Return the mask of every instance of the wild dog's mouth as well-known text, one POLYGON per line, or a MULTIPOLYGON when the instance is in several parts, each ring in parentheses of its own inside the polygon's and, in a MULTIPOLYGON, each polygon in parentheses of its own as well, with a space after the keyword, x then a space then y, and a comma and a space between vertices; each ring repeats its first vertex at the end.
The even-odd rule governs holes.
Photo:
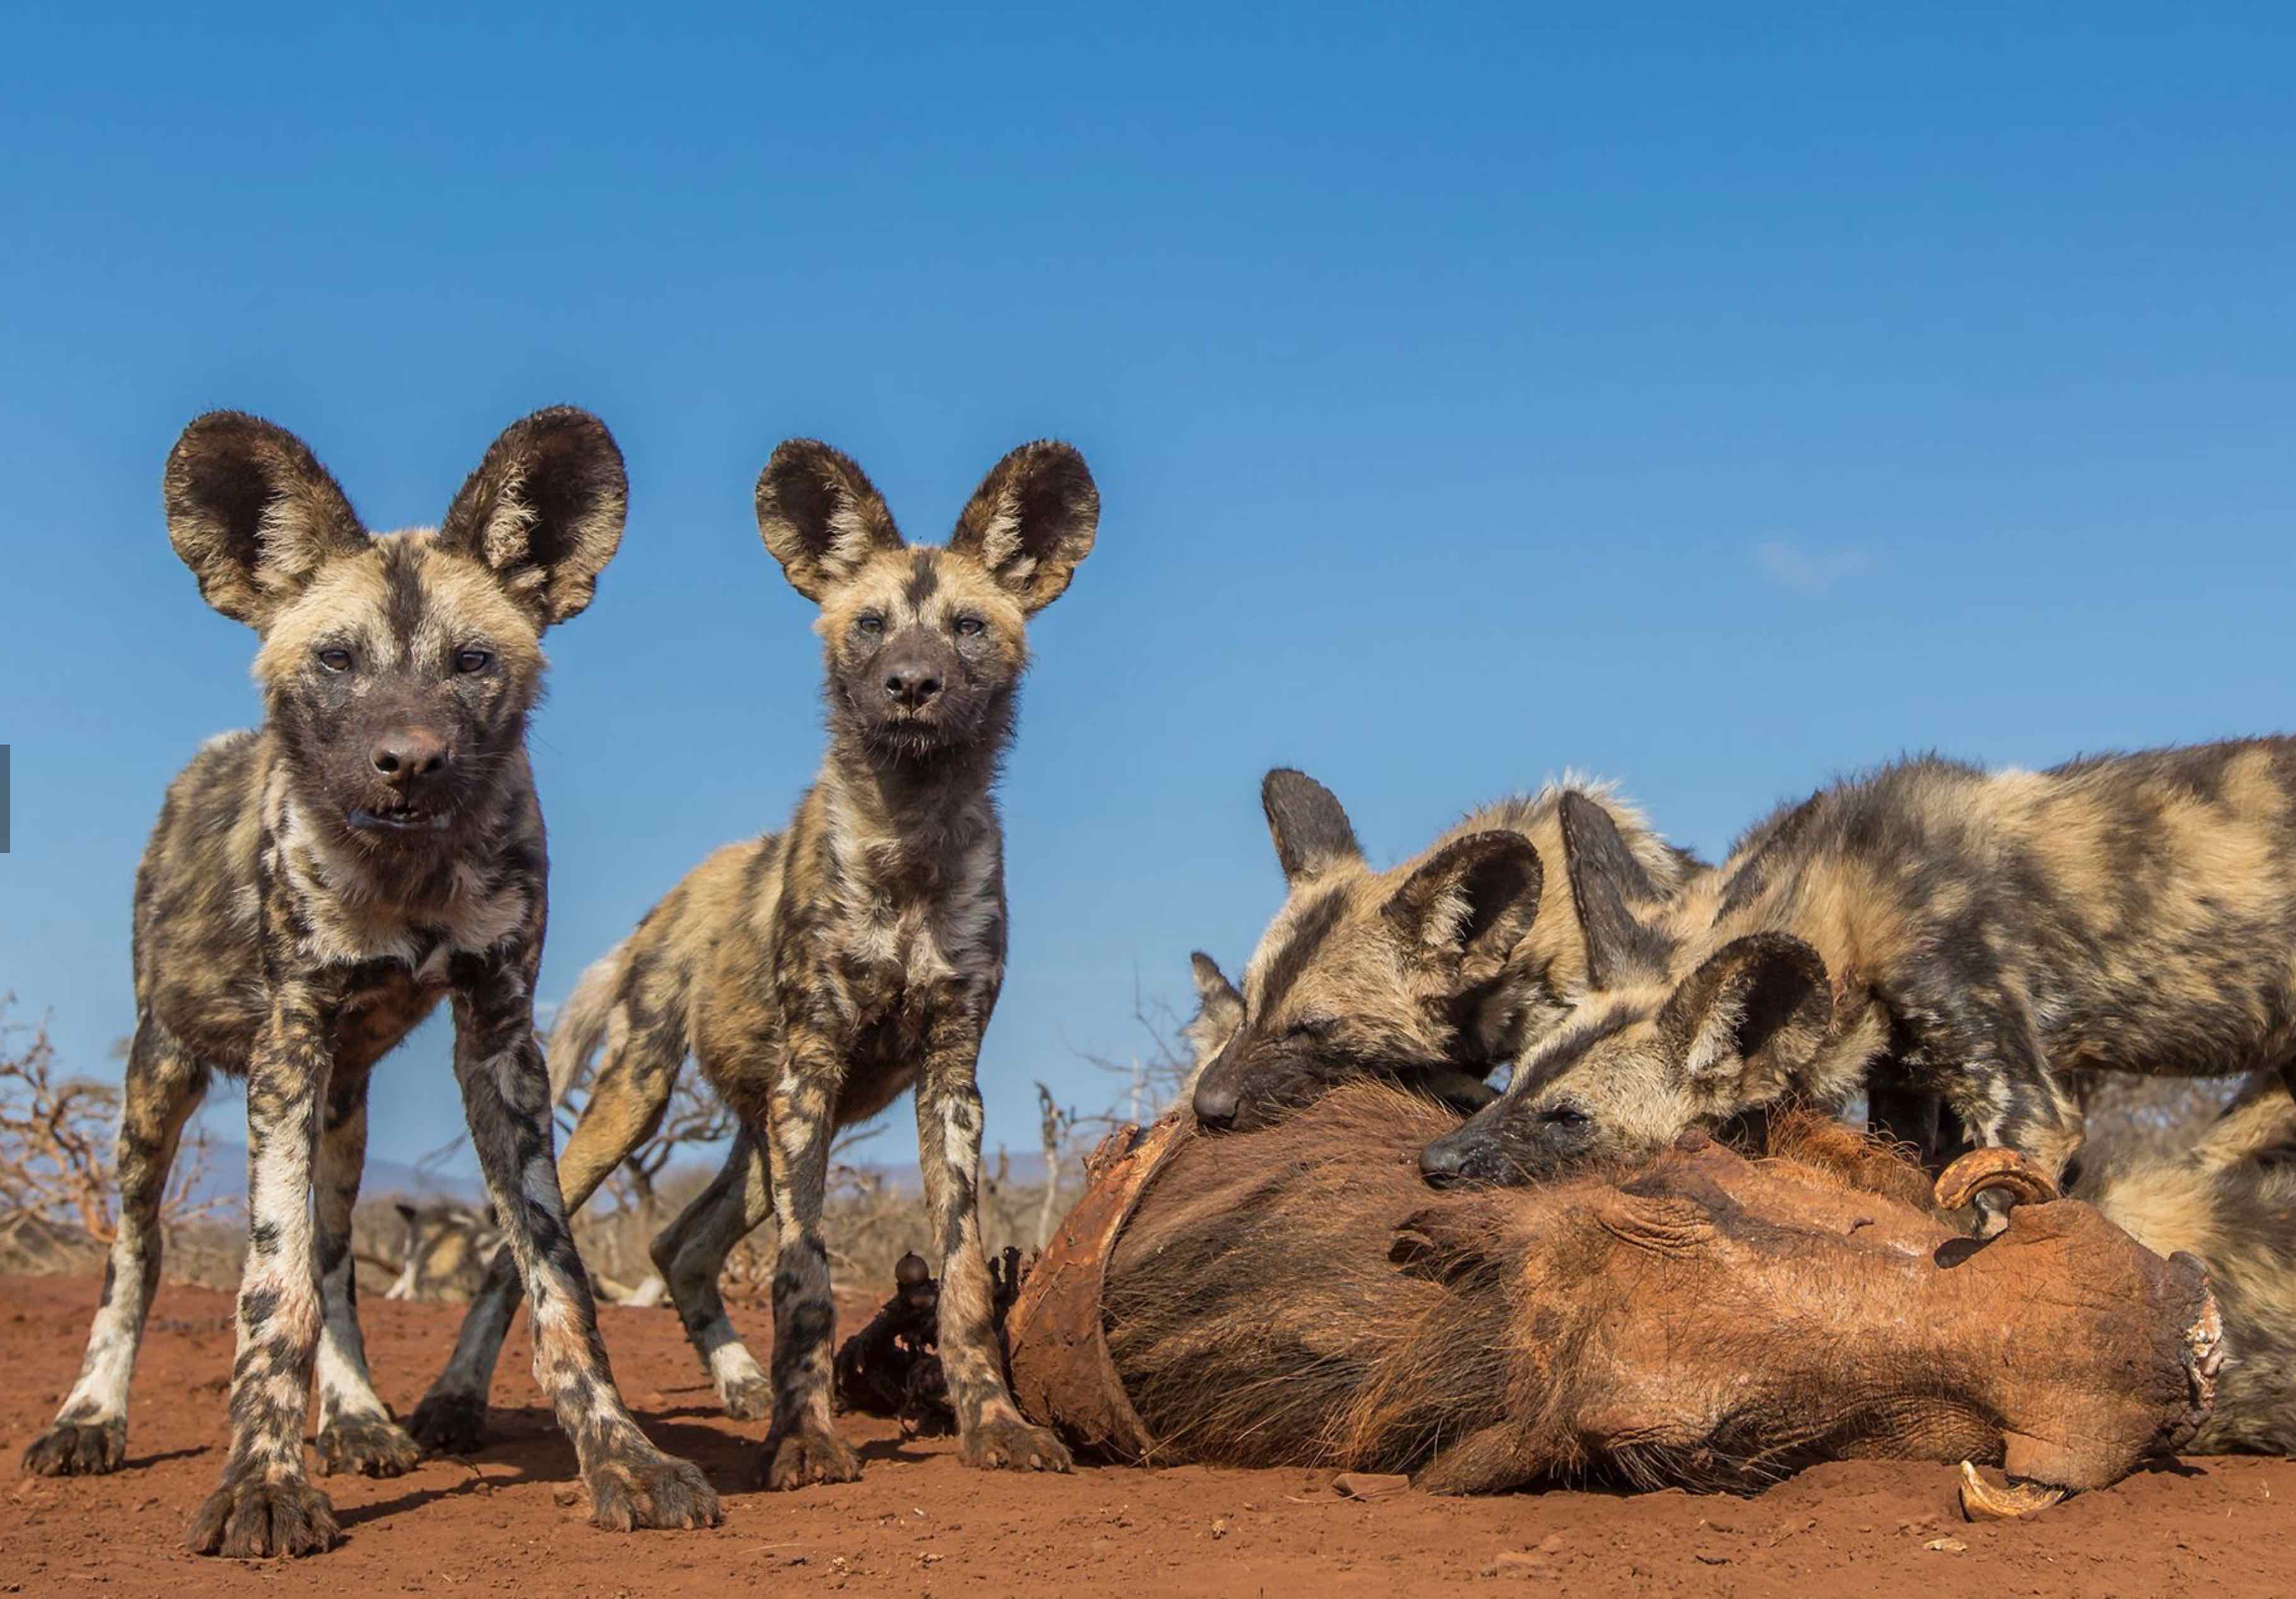
POLYGON ((355 830, 365 831, 411 832, 444 830, 449 821, 445 813, 408 802, 393 806, 376 808, 356 807, 346 813, 346 824, 355 830))

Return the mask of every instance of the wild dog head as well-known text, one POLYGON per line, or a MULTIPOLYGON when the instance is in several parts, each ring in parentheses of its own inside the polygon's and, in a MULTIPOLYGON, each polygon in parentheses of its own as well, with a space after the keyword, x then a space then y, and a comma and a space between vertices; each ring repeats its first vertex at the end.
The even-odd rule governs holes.
POLYGON ((816 628, 824 642, 832 726, 877 758, 907 762, 1004 740, 1027 660, 1026 620, 1061 595, 1095 541, 1098 493, 1080 453, 1065 444, 1044 440, 1015 448, 991 470, 963 512, 947 546, 915 546, 905 543, 881 495, 854 461, 823 443, 796 439, 776 447, 756 485, 756 511, 762 538, 794 588, 822 607, 816 628))
POLYGON ((1653 1155, 1689 1128, 1714 1123, 1785 1095, 1825 1042, 1834 1012, 1824 962, 1809 944, 1784 933, 1756 932, 1688 954, 1649 913, 1649 885, 1614 824, 1600 807, 1567 802, 1562 816, 1565 861, 1587 954, 1589 990, 1564 1021, 1525 1053, 1505 1095, 1422 1152, 1422 1172, 1431 1183, 1522 1184, 1587 1167, 1653 1155))
POLYGON ((433 850, 487 824, 505 786, 523 781, 519 750, 543 680, 542 632, 585 609, 621 537, 627 497, 622 459, 604 425, 585 412, 563 406, 536 413, 503 432, 461 488, 439 529, 371 536, 334 480, 295 435, 251 415, 218 411, 194 420, 173 447, 165 472, 164 498, 171 541, 213 608, 255 628, 261 641, 254 669, 300 807, 322 834, 377 855, 433 850))
POLYGON ((1520 834, 1497 830, 1451 838, 1417 861, 1385 873, 1370 869, 1342 808, 1327 790, 1298 772, 1278 769, 1263 784, 1263 806, 1290 893, 1245 971, 1239 1014, 1218 1054, 1198 1075, 1192 1103, 1200 1121, 1232 1128, 1263 1125, 1353 1076, 1374 1075, 1410 1082, 1478 1104, 1491 1097, 1480 1082, 1492 1063, 1480 1058, 1476 1018, 1486 1007, 1507 1008, 1535 978, 1513 957, 1538 910, 1544 873, 1536 849, 1520 834))

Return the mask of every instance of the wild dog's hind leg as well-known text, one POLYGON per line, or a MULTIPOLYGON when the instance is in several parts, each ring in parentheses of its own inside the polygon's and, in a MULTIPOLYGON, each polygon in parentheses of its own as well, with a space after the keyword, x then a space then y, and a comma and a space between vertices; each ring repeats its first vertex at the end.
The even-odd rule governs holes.
POLYGON ((367 1131, 367 1072, 345 1070, 326 1094, 316 1163, 315 1205, 323 1324, 317 1362, 320 1424, 316 1443, 321 1472, 389 1477, 403 1474, 418 1464, 422 1452, 373 1390, 357 1311, 356 1267, 351 1250, 353 1218, 362 1177, 367 1131))
POLYGON ((160 1210, 183 1128, 205 1091, 208 1071, 147 1016, 136 1028, 127 1066, 116 1159, 120 1214, 82 1367, 53 1423, 25 1450, 23 1469, 40 1475, 97 1474, 117 1470, 124 1462, 130 1377, 161 1266, 160 1210))
POLYGON ((1053 1433, 1023 1420, 1008 1390, 993 1312, 993 1292, 980 1232, 978 1180, 983 1117, 976 1078, 981 1020, 953 1006, 935 1018, 927 1034, 925 1061, 915 1095, 921 1169, 940 1275, 939 1350, 950 1402, 957 1418, 961 1461, 968 1465, 1067 1472, 1070 1454, 1053 1433))
POLYGON ((292 985, 274 996, 275 1009, 252 1052, 248 1086, 250 1242, 238 1298, 237 1347, 229 1409, 232 1438, 220 1486, 195 1512, 185 1542, 195 1552, 241 1559, 306 1554, 331 1548, 339 1535, 330 1501, 307 1480, 302 1457, 302 1433, 321 1320, 311 1211, 314 1152, 330 1070, 329 1033, 319 997, 305 985, 292 985))
MULTIPOLYGON (((662 1120, 685 1049, 683 1031, 666 1022, 631 1037, 605 1058, 594 1076, 585 1108, 557 1163, 557 1181, 568 1215, 576 1214, 609 1175, 652 1136, 662 1120)), ((482 1445, 490 1390, 502 1346, 520 1300, 519 1263, 508 1244, 496 1252, 483 1283, 466 1311, 451 1359, 412 1414, 409 1428, 424 1447, 445 1453, 468 1454, 482 1445)))
POLYGON ((696 1466, 658 1450, 638 1428, 618 1393, 599 1329, 590 1284, 575 1248, 552 1158, 553 1124, 549 1079, 533 1029, 529 963, 514 952, 458 958, 455 964, 455 1066, 475 1149, 524 1285, 534 1332, 534 1374, 575 1447, 596 1525, 610 1529, 716 1525, 721 1518, 717 1496, 696 1466))
POLYGON ((768 1095, 766 1129, 778 1250, 772 1288, 775 1331, 772 1353, 773 1419, 762 1452, 761 1480, 771 1490, 856 1480, 861 1474, 858 1458, 836 1433, 831 1414, 832 1340, 834 1320, 832 1288, 820 1224, 838 1095, 845 1071, 842 1049, 817 1030, 792 1025, 779 1074, 768 1095))
POLYGON ((772 1414, 773 1386, 731 1324, 718 1285, 730 1252, 772 1213, 766 1158, 748 1126, 742 1127, 718 1174, 652 1242, 651 1252, 656 1268, 667 1284, 684 1326, 728 1414, 738 1419, 760 1419, 772 1414))

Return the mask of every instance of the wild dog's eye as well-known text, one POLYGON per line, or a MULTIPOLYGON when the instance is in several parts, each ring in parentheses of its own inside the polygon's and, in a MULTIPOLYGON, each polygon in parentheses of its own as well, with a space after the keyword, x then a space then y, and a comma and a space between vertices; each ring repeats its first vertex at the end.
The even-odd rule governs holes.
POLYGON ((959 617, 955 625, 956 633, 964 636, 973 636, 984 633, 986 625, 981 619, 971 616, 959 617))
POLYGON ((1303 1042, 1325 1040, 1333 1036, 1339 1025, 1334 1018, 1315 1018, 1303 1020, 1290 1027, 1288 1037, 1303 1042))
POLYGON ((1573 1130, 1586 1127, 1590 1119, 1584 1110, 1575 1104, 1562 1103, 1544 1108, 1539 1114, 1540 1120, 1546 1125, 1566 1130, 1573 1130))
POLYGON ((317 653, 317 659, 325 669, 338 673, 348 670, 354 661, 349 650, 337 647, 321 649, 317 653))
POLYGON ((460 674, 474 674, 484 670, 493 662, 494 657, 490 652, 477 648, 466 648, 458 652, 455 659, 455 670, 460 674))
POLYGON ((866 612, 857 619, 855 626, 857 630, 865 635, 874 636, 882 633, 884 624, 882 616, 873 612, 866 612))

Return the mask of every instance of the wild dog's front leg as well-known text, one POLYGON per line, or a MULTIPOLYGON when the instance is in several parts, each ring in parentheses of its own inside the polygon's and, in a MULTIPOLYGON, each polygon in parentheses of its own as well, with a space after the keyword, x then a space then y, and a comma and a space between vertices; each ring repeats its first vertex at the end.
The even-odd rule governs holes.
POLYGON ((842 1045, 801 1023, 790 1026, 781 1068, 767 1097, 766 1136, 778 1250, 772 1286, 775 1327, 771 1367, 775 1414, 763 1451, 759 1480, 770 1490, 857 1480, 859 1459, 835 1432, 831 1412, 831 1346, 834 1320, 832 1283, 820 1225, 830 1148, 845 1060, 842 1045))
POLYGON ((238 1338, 230 1403, 231 1442, 221 1484, 195 1513, 185 1542, 195 1552, 242 1559, 307 1554, 330 1548, 340 1536, 330 1502, 306 1477, 302 1456, 302 1429, 321 1318, 311 1216, 313 1157, 330 1065, 321 1001, 306 988, 283 989, 252 1054, 248 1084, 250 1242, 238 1300, 238 1338))
POLYGON ((120 1193, 119 1226, 108 1258, 101 1298, 79 1375, 52 1425, 26 1449, 23 1469, 40 1475, 98 1474, 118 1470, 125 1461, 129 1382, 150 1305, 159 1283, 161 1260, 160 1205, 183 1128, 201 1096, 207 1078, 206 1070, 147 1016, 136 1029, 127 1062, 115 1165, 120 1193))
POLYGON ((714 1525, 721 1519, 717 1496, 694 1465, 659 1451, 642 1433, 619 1396, 598 1328, 593 1293, 571 1237, 554 1167, 549 1082, 533 1029, 528 962, 509 954, 459 959, 455 965, 456 1070, 469 1126, 492 1199, 525 1287, 534 1332, 534 1375, 575 1447, 596 1525, 611 1529, 714 1525))
POLYGON ((992 1288, 979 1227, 978 1178, 983 1121, 976 1062, 983 1027, 971 1010, 954 1007, 936 1017, 927 1034, 926 1056, 916 1093, 921 1168, 940 1273, 939 1347, 948 1396, 958 1422, 961 1461, 969 1465, 1066 1472, 1071 1464, 1069 1453, 1052 1432, 1024 1421, 1010 1396, 993 1315, 992 1288))
POLYGON ((373 1390, 357 1312, 356 1267, 351 1250, 353 1218, 363 1172, 366 1139, 368 1078, 363 1070, 330 1083, 316 1159, 315 1209, 323 1323, 317 1361, 320 1423, 316 1447, 322 1473, 352 1472, 381 1478, 402 1474, 418 1464, 422 1452, 373 1390))
MULTIPOLYGON (((2070 1093, 2052 1073, 2021 1006, 2006 1001, 1981 1012, 1980 1024, 1959 1032, 1960 1047, 1943 1058, 1956 1062, 1944 1086, 1944 1098, 1978 1146, 2007 1146, 2025 1157, 2057 1182, 2083 1142, 2082 1119, 2070 1093)), ((1976 1196, 1980 1234, 1990 1237, 2004 1229, 2013 1201, 2006 1193, 1990 1190, 1976 1196)))

